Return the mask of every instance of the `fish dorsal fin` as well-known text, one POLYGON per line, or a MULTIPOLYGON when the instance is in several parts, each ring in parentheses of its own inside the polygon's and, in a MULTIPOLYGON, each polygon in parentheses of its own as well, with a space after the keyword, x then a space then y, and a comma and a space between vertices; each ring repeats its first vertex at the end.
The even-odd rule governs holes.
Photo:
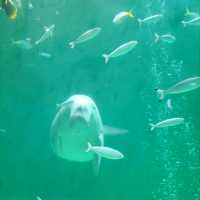
POLYGON ((154 34, 155 38, 154 42, 157 43, 159 41, 160 37, 161 36, 157 33, 154 34))
POLYGON ((106 135, 121 135, 129 133, 128 132, 128 130, 127 129, 115 128, 110 126, 104 125, 103 128, 103 134, 106 135))

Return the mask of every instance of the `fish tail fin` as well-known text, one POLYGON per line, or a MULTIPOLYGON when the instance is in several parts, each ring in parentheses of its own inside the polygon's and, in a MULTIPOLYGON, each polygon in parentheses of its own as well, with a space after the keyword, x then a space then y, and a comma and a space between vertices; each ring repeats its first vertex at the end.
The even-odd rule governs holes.
POLYGON ((154 42, 157 43, 159 41, 160 37, 158 33, 155 33, 155 38, 154 42))
POLYGON ((141 26, 143 21, 142 19, 137 19, 137 20, 139 24, 139 26, 141 26))
POLYGON ((88 143, 88 146, 86 150, 86 152, 90 152, 92 147, 92 146, 88 141, 87 145, 88 143))
POLYGON ((104 54, 102 55, 105 60, 105 64, 107 64, 109 60, 109 55, 108 54, 104 54))
POLYGON ((157 127, 152 123, 149 124, 151 128, 149 129, 152 131, 157 127))
POLYGON ((61 106, 61 103, 57 103, 56 106, 58 108, 62 107, 61 106))
POLYGON ((38 39, 36 42, 35 40, 35 45, 38 45, 39 43, 38 39))
POLYGON ((186 27, 186 22, 184 21, 180 22, 183 24, 183 27, 186 27))
POLYGON ((6 130, 4 129, 0 129, 0 133, 2 134, 6 133, 6 130))
POLYGON ((128 16, 131 18, 134 18, 133 10, 131 8, 128 12, 128 16))
POLYGON ((75 48, 75 42, 70 42, 69 44, 70 48, 75 48))
POLYGON ((191 12, 188 7, 186 7, 185 12, 185 16, 189 16, 191 12))
POLYGON ((157 91, 157 95, 159 99, 159 100, 163 100, 165 96, 165 91, 161 89, 155 89, 156 93, 157 91))

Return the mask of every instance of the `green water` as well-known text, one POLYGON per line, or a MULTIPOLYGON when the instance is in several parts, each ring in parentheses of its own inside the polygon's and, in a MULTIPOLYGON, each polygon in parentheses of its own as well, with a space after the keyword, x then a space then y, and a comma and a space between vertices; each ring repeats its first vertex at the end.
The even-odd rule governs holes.
POLYGON ((28 2, 24 0, 17 19, 11 22, 1 9, 0 14, 1 29, 0 46, 0 128, 6 129, 6 133, 0 136, 0 200, 34 200, 38 195, 44 200, 187 200, 200 200, 200 125, 199 121, 200 111, 199 104, 200 90, 174 96, 170 96, 163 101, 159 103, 153 88, 166 88, 181 80, 200 74, 200 26, 183 28, 181 22, 184 17, 185 7, 195 11, 200 11, 200 4, 198 0, 145 0, 140 1, 126 0, 42 0, 32 1, 33 9, 28 9, 28 2), (103 159, 99 175, 95 177, 90 163, 75 163, 63 160, 53 154, 49 140, 50 126, 57 111, 56 104, 62 102, 70 96, 78 93, 89 95, 96 103, 100 111, 104 123, 117 127, 127 128, 130 134, 105 138, 106 145, 120 150, 125 155, 125 159, 115 161, 103 159), (144 17, 163 12, 164 17, 160 22, 154 25, 146 25, 139 27, 136 20, 128 20, 118 26, 112 25, 112 19, 115 14, 123 10, 128 10, 132 7, 136 17, 144 17), (38 40, 44 31, 43 26, 55 25, 55 31, 53 37, 30 50, 20 49, 13 45, 11 41, 23 39, 29 37, 34 41, 38 40), (101 55, 110 51, 129 40, 138 40, 138 45, 131 52, 123 56, 112 59, 106 66, 101 55), (78 46, 74 49, 68 48, 68 43, 81 33, 96 26, 102 27, 102 33, 94 39, 78 46), (185 117, 185 125, 157 130, 150 133, 149 123, 158 121, 175 116, 185 117), (155 32, 164 34, 169 32, 176 36, 176 42, 172 44, 153 44, 155 32), (49 59, 39 56, 39 52, 48 52, 53 56, 49 59), (166 103, 169 98, 172 102, 172 109, 167 108, 166 103))

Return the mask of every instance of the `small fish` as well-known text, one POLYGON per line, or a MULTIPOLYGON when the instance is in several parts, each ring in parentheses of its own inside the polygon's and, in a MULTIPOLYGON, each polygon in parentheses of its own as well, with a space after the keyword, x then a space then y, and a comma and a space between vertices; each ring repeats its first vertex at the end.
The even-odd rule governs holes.
POLYGON ((91 29, 81 34, 78 38, 73 41, 69 43, 70 48, 75 48, 76 45, 81 43, 85 42, 94 38, 100 33, 102 29, 100 27, 96 27, 96 28, 91 29))
POLYGON ((102 157, 109 159, 120 159, 124 158, 124 155, 120 152, 119 151, 109 147, 101 146, 92 146, 89 142, 88 145, 88 150, 87 148, 86 152, 93 152, 97 154, 102 157))
POLYGON ((162 14, 156 14, 151 16, 150 16, 143 19, 138 19, 139 26, 140 25, 142 25, 144 23, 154 23, 154 24, 158 22, 163 16, 162 14))
POLYGON ((40 56, 47 58, 51 58, 53 56, 51 54, 44 52, 39 53, 40 56))
POLYGON ((28 4, 28 9, 30 9, 30 10, 34 8, 32 2, 30 0, 28 4))
POLYGON ((189 168, 193 170, 200 169, 200 166, 193 166, 189 167, 189 168))
POLYGON ((167 43, 174 43, 176 41, 176 37, 170 34, 171 33, 160 35, 156 33, 155 34, 155 40, 154 40, 156 44, 159 40, 160 41, 167 43))
POLYGON ((13 41, 15 40, 12 41, 13 45, 17 46, 19 48, 29 50, 32 48, 33 48, 33 46, 30 38, 26 38, 25 40, 21 40, 13 41))
POLYGON ((199 13, 195 12, 189 10, 189 8, 186 8, 184 16, 190 18, 195 18, 199 16, 200 16, 199 13))
POLYGON ((10 0, 2 0, 2 7, 5 11, 8 17, 12 20, 16 19, 18 10, 16 5, 15 5, 14 1, 10 0))
POLYGON ((128 11, 123 11, 114 16, 113 21, 111 21, 115 24, 119 24, 123 22, 126 18, 134 18, 134 16, 132 12, 132 10, 128 11))
POLYGON ((171 99, 168 99, 166 103, 167 105, 167 109, 168 107, 171 111, 173 108, 171 99))
POLYGON ((120 46, 111 52, 112 53, 106 54, 101 55, 104 57, 105 61, 105 63, 108 63, 109 59, 112 58, 120 56, 125 54, 132 50, 138 43, 137 41, 130 41, 120 46))
POLYGON ((0 129, 0 133, 6 133, 6 130, 4 129, 0 129))
POLYGON ((160 128, 165 127, 174 126, 184 123, 184 118, 169 118, 171 119, 167 119, 163 121, 159 122, 155 124, 150 123, 151 129, 152 132, 155 128, 160 128))
POLYGON ((200 26, 200 16, 193 18, 187 21, 183 21, 181 22, 183 25, 185 27, 190 25, 190 26, 194 25, 192 26, 200 26))
POLYGON ((57 15, 59 15, 60 13, 57 9, 55 13, 57 15))
POLYGON ((196 89, 200 87, 200 76, 195 76, 197 77, 192 77, 184 80, 180 82, 179 82, 176 84, 165 90, 159 89, 155 89, 157 93, 158 97, 160 100, 164 99, 165 96, 171 94, 178 94, 188 92, 196 89))
POLYGON ((45 27, 45 31, 40 38, 40 39, 35 42, 35 45, 37 45, 43 42, 53 36, 54 28, 55 30, 55 26, 53 23, 51 26, 47 27, 45 27))

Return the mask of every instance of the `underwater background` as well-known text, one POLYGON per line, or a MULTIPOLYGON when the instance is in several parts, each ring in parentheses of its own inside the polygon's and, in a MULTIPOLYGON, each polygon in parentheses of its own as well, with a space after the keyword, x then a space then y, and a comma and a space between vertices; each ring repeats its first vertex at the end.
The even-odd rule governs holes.
POLYGON ((200 26, 183 28, 182 22, 186 6, 200 13, 200 4, 198 0, 88 0, 42 0, 32 1, 33 9, 28 8, 29 1, 24 0, 15 20, 10 20, 1 9, 0 14, 1 33, 0 42, 0 127, 7 132, 0 135, 0 200, 34 200, 38 195, 43 200, 142 200, 200 200, 200 105, 200 90, 178 95, 170 96, 160 103, 153 89, 158 88, 166 88, 181 80, 200 74, 200 26), (103 159, 99 175, 95 177, 90 163, 74 163, 57 157, 52 151, 49 138, 51 123, 57 111, 56 104, 62 102, 74 94, 84 94, 90 96, 96 103, 100 111, 104 123, 115 127, 126 128, 130 132, 126 135, 105 137, 105 144, 118 149, 125 155, 124 159, 117 161, 103 159), (18 40, 29 37, 35 42, 44 31, 44 27, 55 23, 55 31, 53 37, 30 50, 21 49, 12 44, 12 40, 18 40), (130 40, 138 40, 138 45, 129 53, 105 64, 101 55, 130 40), (78 45, 76 49, 70 49, 68 43, 83 32, 97 26, 102 28, 101 34, 96 38, 83 44, 78 45), (185 118, 186 125, 156 130, 151 133, 149 123, 160 121, 174 116, 181 116, 185 118), (132 8, 135 16, 133 20, 126 20, 123 24, 116 26, 111 22, 115 13, 132 8), (139 26, 136 19, 155 14, 160 12, 165 16, 158 24, 139 26), (176 36, 176 42, 172 44, 154 43, 154 33, 164 34, 169 32, 176 36), (52 55, 49 59, 38 55, 42 52, 47 52, 52 55), (167 108, 167 102, 170 98, 172 102, 172 109, 167 108))

